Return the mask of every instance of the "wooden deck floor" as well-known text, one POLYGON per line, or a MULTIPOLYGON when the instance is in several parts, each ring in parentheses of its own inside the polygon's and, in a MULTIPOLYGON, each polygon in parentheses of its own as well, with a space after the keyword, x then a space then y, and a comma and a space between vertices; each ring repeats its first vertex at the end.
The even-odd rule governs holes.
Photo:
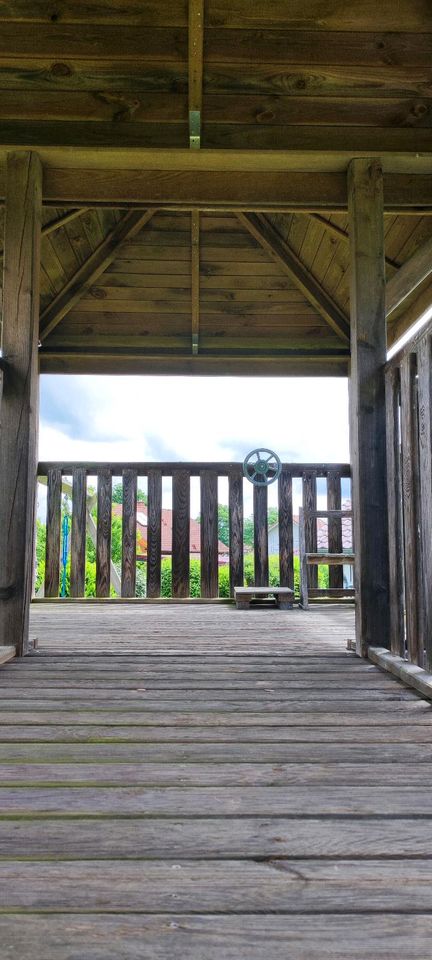
POLYGON ((0 960, 267 960, 427 960, 432 954, 432 715, 430 706, 386 675, 345 650, 346 638, 353 633, 352 612, 346 609, 238 612, 228 607, 60 605, 33 607, 32 633, 39 636, 40 654, 1 667, 0 818, 0 960))

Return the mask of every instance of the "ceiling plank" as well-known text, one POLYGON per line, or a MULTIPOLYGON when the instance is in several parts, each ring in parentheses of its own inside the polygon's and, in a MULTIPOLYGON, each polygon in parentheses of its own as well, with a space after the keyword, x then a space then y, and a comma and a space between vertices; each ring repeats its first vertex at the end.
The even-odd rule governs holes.
POLYGON ((341 339, 348 343, 350 339, 350 329, 348 321, 344 313, 323 288, 298 257, 295 252, 287 243, 264 215, 256 214, 239 213, 238 217, 242 223, 284 272, 288 274, 299 289, 341 339))
POLYGON ((203 45, 204 23, 204 0, 189 0, 189 24, 188 47, 188 75, 189 97, 189 140, 191 149, 199 149, 201 145, 201 126, 203 79, 203 45))
POLYGON ((200 304, 200 215, 199 211, 192 211, 191 216, 191 298, 192 320, 192 354, 197 356, 199 349, 200 304))
POLYGON ((42 342, 48 335, 81 298, 115 258, 122 245, 136 235, 151 218, 154 211, 132 211, 127 213, 96 249, 89 259, 82 265, 49 305, 42 313, 40 319, 41 326, 40 337, 42 342))
POLYGON ((388 319, 395 311, 432 272, 432 236, 403 264, 395 275, 386 285, 386 315, 388 319))
MULTIPOLYGON (((319 214, 315 213, 311 213, 307 215, 312 219, 319 223, 336 237, 344 242, 349 243, 349 233, 338 225, 319 214)), ((400 263, 388 257, 385 257, 386 265, 397 271, 401 265, 400 263)))

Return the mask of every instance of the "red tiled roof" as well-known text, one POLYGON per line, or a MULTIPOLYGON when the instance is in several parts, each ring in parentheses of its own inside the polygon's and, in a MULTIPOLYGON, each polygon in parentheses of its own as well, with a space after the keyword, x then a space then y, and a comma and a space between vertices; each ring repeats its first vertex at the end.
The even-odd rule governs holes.
MULTIPOLYGON (((162 508, 161 527, 161 548, 162 554, 170 554, 172 550, 172 522, 173 514, 172 509, 162 508)), ((190 555, 200 555, 200 534, 201 526, 199 522, 191 518, 190 521, 190 555)), ((137 555, 145 555, 147 548, 147 524, 144 524, 137 520, 137 555)), ((142 514, 147 520, 147 506, 140 501, 137 505, 137 515, 142 514)), ((229 548, 219 540, 218 542, 218 555, 229 555, 229 548)), ((113 503, 113 513, 118 516, 122 516, 122 505, 113 503)))

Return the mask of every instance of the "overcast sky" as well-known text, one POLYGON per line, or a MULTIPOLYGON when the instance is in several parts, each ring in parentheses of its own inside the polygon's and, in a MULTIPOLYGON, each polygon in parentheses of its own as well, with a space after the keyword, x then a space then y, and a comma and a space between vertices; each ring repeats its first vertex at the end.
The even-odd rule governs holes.
POLYGON ((41 377, 41 414, 40 459, 125 460, 156 461, 161 460, 242 460, 250 450, 261 445, 273 448, 284 461, 345 461, 349 459, 347 381, 343 379, 144 377, 60 376, 46 375, 41 377))
MULTIPOLYGON (((57 376, 41 376, 41 399, 40 460, 135 461, 242 461, 248 452, 260 446, 272 448, 283 461, 347 462, 349 458, 347 379, 242 378, 57 376)), ((198 482, 192 481, 191 512, 195 516, 199 511, 198 482)), ((252 487, 245 484, 245 511, 252 510, 252 487)), ((277 484, 269 488, 269 505, 276 505, 277 484)), ((170 506, 170 484, 164 483, 164 506, 170 506)), ((222 482, 219 491, 220 502, 227 502, 227 490, 222 482)), ((294 501, 301 495, 294 490, 294 501)))

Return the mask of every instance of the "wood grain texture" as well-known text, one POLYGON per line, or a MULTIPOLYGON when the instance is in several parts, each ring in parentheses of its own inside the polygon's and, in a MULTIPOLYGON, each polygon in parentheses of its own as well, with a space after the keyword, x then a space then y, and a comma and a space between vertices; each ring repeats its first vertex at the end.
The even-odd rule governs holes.
POLYGON ((48 472, 47 485, 47 505, 46 538, 45 570, 44 591, 46 597, 57 597, 59 593, 60 571, 61 501, 62 473, 60 468, 55 468, 48 472))
POLYGON ((150 469, 148 473, 148 513, 147 542, 147 597, 156 598, 160 596, 161 584, 161 521, 162 499, 162 473, 160 469, 150 469))
POLYGON ((332 606, 303 611, 253 610, 239 614, 229 605, 200 604, 77 603, 43 602, 32 607, 32 628, 40 638, 39 655, 5 665, 0 672, 2 721, 0 740, 0 846, 1 934, 16 954, 28 960, 38 952, 52 960, 78 949, 87 957, 118 957, 120 950, 146 957, 220 957, 220 951, 259 959, 284 960, 293 950, 303 960, 386 960, 402 949, 408 960, 423 960, 428 950, 432 852, 428 798, 432 780, 431 707, 388 675, 346 651, 346 639, 353 631, 353 611, 332 606))
POLYGON ((418 396, 418 419, 419 423, 418 436, 420 487, 420 520, 423 629, 425 651, 423 664, 427 671, 432 671, 432 593, 430 586, 432 579, 432 421, 431 417, 432 387, 432 362, 430 337, 427 332, 419 345, 417 354, 418 396))
POLYGON ((288 468, 283 464, 278 484, 278 507, 279 541, 280 584, 294 589, 294 561, 293 538, 293 514, 292 491, 292 477, 288 468))
POLYGON ((39 159, 34 153, 9 154, 7 164, 7 192, 5 212, 2 353, 8 360, 7 374, 3 379, 1 403, 0 473, 2 479, 0 489, 0 587, 12 595, 0 603, 0 644, 15 646, 18 657, 27 652, 29 611, 34 575, 33 562, 35 515, 39 389, 38 382, 38 330, 42 171, 39 159))
POLYGON ((188 597, 190 592, 189 581, 190 551, 190 472, 186 469, 177 469, 173 471, 172 482, 173 519, 172 534, 172 596, 179 599, 188 597))
POLYGON ((266 486, 262 486, 254 485, 253 490, 254 535, 254 584, 258 587, 263 587, 268 586, 269 574, 268 545, 268 494, 266 486))
POLYGON ((136 525, 137 503, 137 472, 132 469, 125 469, 123 473, 122 537, 122 560, 121 583, 121 595, 125 598, 135 597, 136 585, 136 525))
POLYGON ((393 654, 403 656, 405 652, 404 578, 403 522, 402 511, 402 485, 400 447, 400 380, 399 371, 392 369, 386 373, 385 391, 386 395, 386 434, 387 456, 387 495, 389 542, 389 604, 391 648, 393 654))
POLYGON ((87 475, 85 467, 77 467, 72 472, 73 481, 72 504, 71 547, 70 597, 83 597, 85 588, 86 531, 87 487, 87 475))
MULTIPOLYGON (((316 473, 313 471, 309 471, 303 475, 302 488, 302 496, 304 523, 305 548, 306 554, 317 553, 317 523, 315 517, 308 515, 317 511, 317 486, 316 473)), ((308 587, 315 588, 318 586, 318 571, 313 567, 307 570, 308 587)))
POLYGON ((423 632, 422 581, 419 530, 419 474, 417 385, 416 381, 417 371, 416 357, 413 353, 402 360, 400 371, 400 410, 401 432, 402 486, 404 546, 405 598, 406 628, 406 643, 410 662, 423 666, 424 637, 423 632))
POLYGON ((112 516, 112 474, 110 469, 98 472, 97 483, 97 533, 96 556, 96 597, 109 597, 110 591, 111 532, 112 516))
POLYGON ((244 579, 244 559, 243 536, 243 474, 242 469, 240 465, 230 470, 228 475, 229 491, 229 535, 230 547, 229 556, 230 578, 230 596, 234 597, 234 586, 242 586, 244 579))
POLYGON ((200 545, 201 557, 201 597, 217 597, 219 591, 218 580, 218 480, 216 471, 206 470, 201 472, 200 482, 201 500, 201 520, 200 525, 201 541, 200 545))
MULTIPOLYGON (((330 553, 343 553, 342 518, 334 517, 328 517, 328 548, 330 553)), ((329 510, 341 510, 341 480, 337 473, 333 472, 329 472, 327 479, 327 505, 329 510)), ((330 588, 339 589, 343 588, 343 567, 336 567, 332 565, 329 570, 329 584, 330 588)))
POLYGON ((353 160, 349 169, 349 215, 351 246, 351 355, 350 406, 351 454, 353 477, 354 532, 357 633, 357 652, 364 653, 368 643, 378 642, 383 646, 389 646, 389 608, 388 533, 386 487, 385 412, 384 366, 386 358, 385 285, 383 218, 383 183, 381 166, 376 160, 353 160))

